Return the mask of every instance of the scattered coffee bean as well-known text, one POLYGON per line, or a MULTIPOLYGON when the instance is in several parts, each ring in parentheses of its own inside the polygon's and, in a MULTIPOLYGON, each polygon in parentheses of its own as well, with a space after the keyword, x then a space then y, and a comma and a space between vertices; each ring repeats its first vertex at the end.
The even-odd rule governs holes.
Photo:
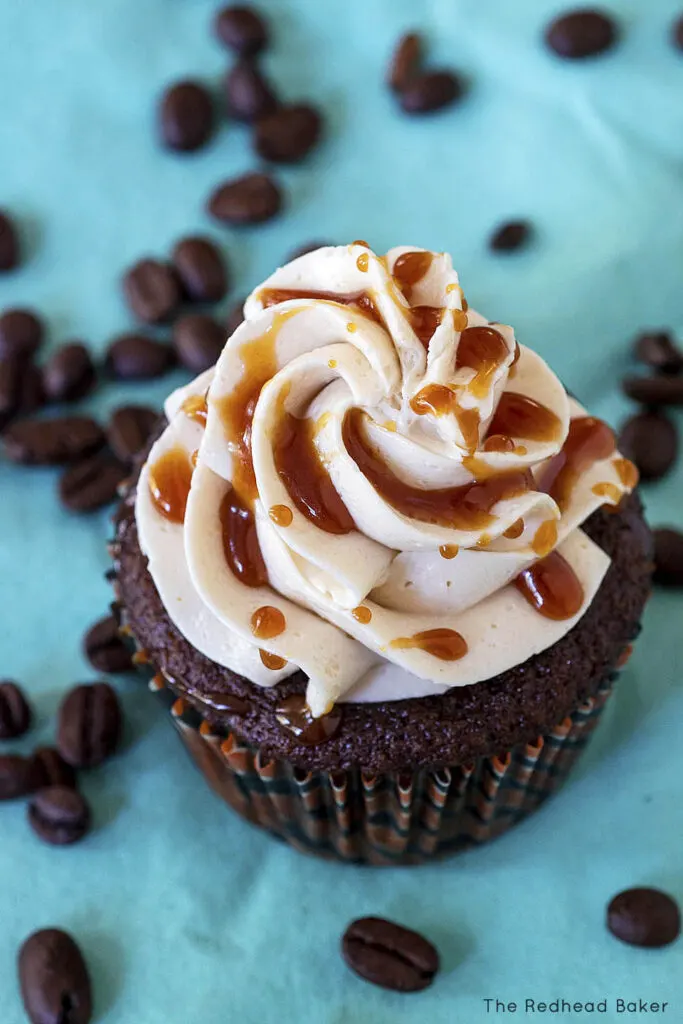
POLYGON ((434 112, 449 106, 461 98, 464 91, 464 85, 461 79, 453 72, 436 70, 422 73, 416 76, 402 91, 400 99, 402 109, 407 113, 416 115, 434 112))
POLYGON ((80 950, 71 936, 60 930, 52 928, 39 931, 30 936, 22 946, 18 959, 18 969, 21 992, 27 1016, 32 1024, 89 1024, 92 1018, 92 1006, 91 985, 87 967, 80 950))
POLYGON ((295 163, 304 159, 318 142, 322 129, 322 119, 320 113, 310 104, 298 104, 293 106, 281 107, 271 114, 260 119, 255 128, 254 139, 255 150, 263 158, 270 161, 282 163, 295 163))
POLYGON ((262 73, 251 61, 241 60, 226 74, 225 83, 226 108, 229 115, 237 120, 248 123, 253 123, 273 112, 278 106, 278 100, 272 86, 262 73))
POLYGON ((31 760, 15 754, 0 755, 0 801, 14 799, 25 796, 35 791, 41 780, 31 760))
POLYGON ((255 172, 224 183, 215 189, 208 202, 207 207, 209 213, 218 220, 235 226, 255 224, 270 220, 280 211, 282 204, 282 193, 274 179, 266 174, 255 172))
POLYGON ((214 126, 214 115, 213 102, 210 92, 200 83, 192 81, 181 81, 167 88, 161 98, 158 118, 160 137, 163 144, 169 149, 182 152, 196 151, 205 145, 212 135, 214 126))
POLYGON ((28 810, 28 820, 35 833, 45 842, 52 845, 71 845, 84 837, 90 826, 90 809, 84 797, 76 789, 59 786, 52 786, 39 790, 31 799, 28 810))
POLYGON ((230 337, 244 321, 244 307, 245 299, 241 297, 230 310, 226 319, 227 338, 230 337))
POLYGON ((226 329, 212 317, 202 314, 189 314, 177 320, 173 332, 173 341, 179 361, 183 366, 197 374, 202 372, 216 363, 226 341, 226 329))
POLYGON ((86 633, 83 642, 84 652, 90 663, 98 672, 115 673, 129 671, 132 667, 131 655, 119 634, 117 621, 113 615, 109 615, 94 623, 86 633))
POLYGON ((654 529, 654 553, 655 569, 653 579, 659 585, 675 587, 683 587, 683 532, 673 528, 665 528, 654 529))
POLYGON ((0 682, 0 740, 4 740, 16 738, 27 732, 30 727, 32 716, 30 706, 23 692, 17 684, 8 680, 0 682))
POLYGON ((517 250, 525 246, 530 239, 531 235, 531 228, 528 222, 522 221, 513 221, 501 225, 492 235, 489 241, 490 248, 494 251, 501 252, 509 252, 517 250))
POLYGON ((683 16, 680 16, 674 23, 672 27, 672 41, 677 48, 683 50, 683 16))
POLYGON ((17 233, 13 222, 8 214, 4 211, 0 211, 0 272, 7 272, 16 268, 20 261, 20 251, 17 233))
POLYGON ((24 419, 14 422, 3 435, 6 456, 12 461, 28 465, 44 465, 69 463, 83 458, 101 447, 105 439, 103 430, 92 418, 83 416, 66 416, 49 419, 24 419))
POLYGON ((109 444, 117 458, 126 463, 131 463, 134 459, 145 447, 160 419, 159 413, 155 410, 145 406, 129 405, 116 408, 111 416, 107 429, 107 435, 109 444))
POLYGON ((293 250, 287 257, 287 262, 290 262, 302 256, 318 250, 318 249, 335 244, 327 241, 310 241, 312 242, 305 243, 293 250))
POLYGON ((58 735, 58 748, 63 758, 74 767, 87 768, 97 766, 113 754, 119 743, 121 728, 121 715, 117 695, 110 685, 101 683, 79 685, 71 690, 64 699, 59 710, 58 735))
POLYGON ((123 279, 123 287, 125 298, 133 314, 145 323, 156 324, 167 320, 172 317, 181 301, 181 292, 180 283, 172 267, 156 259, 146 258, 139 261, 127 271, 123 279))
POLYGON ((108 347, 105 358, 105 369, 112 378, 123 380, 147 380, 156 378, 164 374, 173 365, 173 350, 166 344, 137 333, 130 333, 119 336, 108 347))
POLYGON ((568 59, 581 59, 593 56, 606 51, 614 44, 617 38, 617 30, 614 21, 604 13, 587 8, 569 12, 553 21, 547 28, 545 36, 547 44, 558 56, 568 59))
POLYGON ((95 367, 91 356, 86 346, 79 342, 72 342, 62 346, 55 351, 44 366, 42 377, 44 390, 48 399, 59 402, 63 401, 68 402, 78 400, 88 394, 94 386, 96 379, 95 367))
POLYGON ((650 366, 654 369, 666 373, 680 373, 683 369, 683 353, 676 344, 670 333, 665 331, 658 332, 647 332, 638 336, 634 344, 634 354, 636 358, 650 366))
POLYGON ((118 488, 128 475, 129 469, 109 452, 105 450, 80 461, 68 468, 60 478, 58 487, 60 499, 65 508, 75 513, 88 513, 96 511, 114 502, 118 495, 118 488))
POLYGON ((344 958, 350 968, 364 979, 382 987, 403 992, 418 991, 430 986, 439 968, 439 955, 434 946, 426 939, 416 932, 381 918, 367 917, 356 920, 349 925, 342 938, 342 950, 344 958))
POLYGON ((623 891, 613 898, 607 909, 607 926, 611 933, 624 942, 637 946, 657 948, 670 944, 679 936, 681 928, 681 919, 679 907, 673 898, 660 890, 642 887, 623 891))
POLYGON ((252 56, 264 49, 268 42, 268 30, 262 17, 251 7, 233 5, 221 9, 215 17, 214 26, 215 32, 218 38, 222 43, 242 56, 252 56))
POLYGON ((41 371, 34 363, 21 360, 23 364, 21 375, 20 390, 20 403, 18 413, 23 416, 31 414, 43 407, 46 401, 46 396, 41 371))
POLYGON ((643 412, 632 417, 624 423, 619 434, 619 450, 636 464, 642 480, 657 480, 667 473, 676 460, 678 448, 677 428, 674 422, 661 413, 643 412))
POLYGON ((422 54, 422 39, 416 31, 404 35, 399 39, 392 56, 387 75, 387 83, 394 92, 400 93, 407 88, 418 73, 422 54))
POLYGON ((175 245, 171 258, 174 268, 182 286, 184 295, 193 302, 218 302, 225 296, 228 286, 228 277, 224 260, 220 250, 210 239, 198 236, 184 238, 175 245))
POLYGON ((653 407, 683 405, 683 376, 663 376, 652 377, 627 377, 622 382, 623 391, 627 396, 644 405, 653 407))
POLYGON ((0 359, 0 431, 4 429, 16 415, 27 415, 42 407, 45 401, 41 372, 33 363, 21 358, 0 359))
POLYGON ((4 312, 0 318, 0 358, 4 359, 12 357, 29 358, 34 355, 42 343, 44 335, 43 324, 36 314, 27 309, 11 309, 4 312))
POLYGON ((38 780, 37 789, 53 786, 76 788, 77 784, 76 771, 71 765, 67 764, 56 749, 49 747, 37 748, 32 757, 34 771, 38 780))

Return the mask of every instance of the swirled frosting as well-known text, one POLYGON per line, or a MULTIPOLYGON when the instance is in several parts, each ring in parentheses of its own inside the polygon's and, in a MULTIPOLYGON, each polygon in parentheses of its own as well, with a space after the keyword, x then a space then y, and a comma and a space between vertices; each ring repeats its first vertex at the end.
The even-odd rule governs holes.
POLYGON ((169 426, 151 451, 139 482, 136 513, 141 545, 170 618, 191 643, 210 658, 263 686, 273 685, 300 667, 308 674, 307 702, 313 715, 322 715, 338 700, 375 701, 436 693, 493 677, 555 643, 586 612, 610 561, 579 526, 601 504, 616 505, 636 482, 635 470, 616 452, 611 431, 574 402, 540 356, 515 341, 513 330, 468 308, 449 256, 403 247, 379 258, 363 243, 314 251, 281 268, 247 299, 244 322, 228 340, 216 367, 170 397, 166 408, 169 426))

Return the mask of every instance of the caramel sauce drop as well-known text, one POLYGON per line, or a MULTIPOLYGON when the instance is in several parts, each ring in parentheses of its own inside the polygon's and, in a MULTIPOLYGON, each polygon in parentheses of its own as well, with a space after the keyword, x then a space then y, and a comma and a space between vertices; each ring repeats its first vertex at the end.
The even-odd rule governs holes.
POLYGON ((406 313, 413 329, 416 335, 426 351, 428 351, 430 342, 437 328, 442 321, 445 310, 441 307, 421 306, 416 306, 410 308, 406 313))
POLYGON ((357 267, 359 271, 364 272, 368 272, 369 266, 369 255, 365 253, 359 256, 356 262, 357 267))
POLYGON ((622 499, 623 493, 616 484, 609 482, 599 482, 593 486, 592 491, 596 496, 608 498, 613 504, 618 505, 622 499))
POLYGON ((433 254, 429 252, 414 251, 405 253, 398 257, 394 265, 393 272, 394 279, 410 304, 412 300, 412 291, 415 285, 425 277, 433 263, 433 254))
POLYGON ((634 489, 637 485, 639 481, 639 473, 637 468, 631 460, 621 457, 614 459, 613 464, 623 485, 630 490, 634 489))
POLYGON ((328 301, 356 308, 364 314, 379 324, 383 323, 381 315, 371 297, 366 292, 359 292, 351 294, 339 294, 334 292, 318 291, 273 289, 264 289, 258 294, 265 308, 293 299, 316 299, 328 301))
POLYGON ((347 331, 350 333, 355 333, 357 330, 357 325, 356 323, 351 321, 352 322, 347 323, 347 331))
POLYGON ((466 367, 475 370, 475 376, 466 387, 478 398, 484 398, 490 389, 492 377, 508 356, 508 349, 500 332, 489 326, 469 327, 461 333, 456 354, 456 368, 466 367))
POLYGON ((503 536, 508 539, 516 539, 521 536, 524 531, 525 524, 523 519, 519 518, 506 530, 504 531, 503 536))
POLYGON ((417 649, 422 650, 439 660, 451 662, 461 659, 467 653, 468 649, 465 639, 457 632, 449 628, 441 627, 416 633, 414 636, 398 638, 392 641, 389 646, 396 649, 417 649))
POLYGON ((181 409, 190 419, 198 423, 204 428, 206 425, 208 413, 207 395, 191 395, 182 404, 181 409))
POLYGON ((467 530, 482 529, 492 523, 491 509, 499 501, 526 493, 534 487, 533 475, 526 470, 498 474, 480 482, 476 481, 459 487, 435 489, 420 489, 406 483, 394 474, 369 443, 362 426, 364 412, 356 407, 346 413, 342 428, 343 441, 348 453, 374 488, 390 505, 403 514, 419 521, 467 530))
POLYGON ((277 607, 267 605, 259 608, 251 615, 251 625, 252 633, 259 639, 271 639, 283 633, 286 627, 286 620, 284 615, 277 607))
POLYGON ((443 559, 451 560, 457 556, 459 552, 459 546, 454 544, 447 544, 439 546, 439 553, 443 559))
POLYGON ((154 506, 159 513, 173 523, 183 524, 191 485, 193 469, 192 464, 185 450, 180 447, 174 447, 161 456, 149 467, 149 488, 154 506))
POLYGON ((531 544, 532 550, 542 559, 551 552, 557 543, 558 533, 557 524, 556 520, 550 519, 540 524, 535 534, 531 544))
POLYGON ((291 509, 286 505, 280 504, 276 504, 269 509, 269 517, 274 524, 281 527, 288 527, 293 522, 293 514, 291 509))
POLYGON ((268 581, 267 569, 261 552, 252 508, 240 498, 234 489, 230 489, 222 500, 219 512, 222 532, 224 554, 228 565, 234 576, 243 584, 253 588, 266 585, 268 581))
POLYGON ((452 312, 453 325, 456 332, 461 333, 468 329, 468 318, 467 313, 463 310, 454 309, 452 312))
POLYGON ((359 605, 352 610, 351 614, 355 620, 362 624, 368 624, 372 618, 372 613, 370 609, 362 605, 359 605))
POLYGON ((463 436, 466 448, 470 451, 476 450, 479 442, 479 435, 480 417, 477 409, 462 409, 458 401, 457 392, 448 386, 439 384, 429 384, 422 388, 410 401, 411 409, 418 415, 432 414, 438 417, 444 415, 451 414, 455 416, 463 436))
POLYGON ((269 669, 275 671, 284 668, 287 663, 286 659, 262 649, 259 649, 260 658, 264 666, 269 669))
POLYGON ((538 482, 538 489, 550 494, 563 510, 568 503, 574 486, 581 474, 597 461, 608 458, 615 450, 615 440, 611 429, 602 421, 593 417, 581 417, 571 421, 567 438, 561 450, 549 463, 538 482))
POLYGON ((551 410, 532 399, 515 392, 504 392, 501 396, 488 430, 487 441, 493 436, 499 435, 541 442, 549 442, 558 438, 560 433, 560 420, 551 410))
POLYGON ((352 244, 352 245, 361 246, 369 249, 370 248, 369 243, 368 243, 364 240, 360 239, 362 240, 355 240, 352 244))
POLYGON ((355 524, 334 485, 321 460, 314 443, 316 425, 311 419, 300 419, 283 411, 273 436, 273 455, 277 471, 295 505, 306 518, 325 532, 338 535, 347 534, 355 529, 355 524))
POLYGON ((513 439, 507 435, 499 434, 492 434, 485 439, 483 446, 483 450, 487 452, 515 452, 515 445, 513 439))
POLYGON ((528 602, 541 614, 550 619, 559 621, 571 618, 579 612, 583 604, 584 596, 582 585, 570 565, 557 551, 553 551, 517 576, 514 582, 516 587, 528 602))
POLYGON ((330 740, 338 731, 342 723, 343 717, 342 708, 335 706, 326 714, 318 718, 313 718, 303 695, 292 695, 281 702, 276 709, 276 717, 279 723, 293 734, 303 746, 316 746, 330 740))

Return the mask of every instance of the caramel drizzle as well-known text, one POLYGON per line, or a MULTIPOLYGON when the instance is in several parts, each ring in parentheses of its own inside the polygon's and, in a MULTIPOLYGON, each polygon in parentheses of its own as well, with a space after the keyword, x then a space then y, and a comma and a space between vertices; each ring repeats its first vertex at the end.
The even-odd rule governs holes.
POLYGON ((566 508, 570 500, 573 489, 581 475, 596 462, 609 457, 615 451, 615 440, 611 429, 602 421, 593 417, 581 417, 571 421, 567 438, 560 452, 549 461, 537 484, 538 489, 547 493, 556 501, 562 511, 566 508))
POLYGON ((489 326, 475 326, 464 329, 460 336, 456 356, 456 369, 466 367, 475 370, 475 376, 467 385, 467 389, 477 398, 482 399, 488 394, 493 376, 508 357, 508 349, 504 339, 500 332, 489 326))
POLYGON ((286 659, 262 649, 259 649, 260 658, 264 666, 270 670, 276 671, 285 667, 287 663, 286 659))
POLYGON ((219 512, 222 534, 224 556, 231 572, 244 585, 253 588, 268 585, 268 574, 259 544, 254 516, 251 505, 244 502, 232 487, 224 497, 221 503, 219 512))
POLYGON ((428 273, 432 265, 434 257, 433 253, 425 251, 404 252, 396 261, 393 270, 393 276, 397 285, 404 295, 409 304, 412 304, 412 295, 413 289, 428 273))
POLYGON ((303 695, 295 694, 283 700, 276 708, 276 717, 279 723, 297 738, 299 743, 305 746, 316 746, 328 741, 339 731, 343 718, 342 707, 335 706, 326 714, 318 718, 313 717, 303 695))
POLYGON ((198 423, 201 427, 206 427, 208 412, 207 395, 191 395, 182 404, 181 409, 188 418, 198 423))
POLYGON ((422 388, 410 401, 411 409, 418 415, 425 415, 429 414, 439 417, 450 414, 454 415, 461 431, 465 446, 470 452, 475 451, 479 443, 480 414, 477 408, 465 409, 459 405, 457 389, 441 384, 429 384, 422 388))
POLYGON ((503 438, 507 444, 515 438, 543 443, 555 441, 560 437, 561 421, 550 409, 528 397, 513 391, 506 391, 501 396, 489 427, 484 445, 485 450, 513 450, 509 448, 494 448, 489 444, 497 437, 503 438))
POLYGON ((401 637, 391 641, 389 647, 397 649, 419 649, 440 660, 451 662, 461 659, 468 651, 467 643, 461 634, 450 628, 441 627, 419 632, 410 637, 401 637))
POLYGON ((191 486, 193 466, 185 450, 178 446, 166 452, 149 467, 149 489, 154 506, 159 513, 171 522, 178 524, 184 524, 186 508, 191 486))
POLYGON ((532 607, 545 617, 557 621, 565 620, 573 617, 580 611, 584 600, 583 587, 571 566, 556 550, 552 552, 521 573, 514 581, 516 587, 532 607))
POLYGON ((355 308, 375 322, 383 325, 383 320, 372 298, 364 291, 348 294, 323 291, 287 289, 263 289, 259 294, 263 307, 267 308, 293 299, 315 299, 328 301, 355 308))

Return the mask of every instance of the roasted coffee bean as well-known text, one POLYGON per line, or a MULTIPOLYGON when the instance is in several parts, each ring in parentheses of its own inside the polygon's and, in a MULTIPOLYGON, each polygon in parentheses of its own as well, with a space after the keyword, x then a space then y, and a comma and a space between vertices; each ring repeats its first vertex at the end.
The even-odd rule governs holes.
POLYGON ((613 20, 603 12, 586 8, 575 10, 557 18, 548 26, 545 36, 547 44, 558 56, 568 59, 582 59, 599 54, 609 49, 617 40, 617 29, 613 20))
POLYGON ((352 970, 366 980, 382 987, 403 992, 418 991, 430 986, 439 968, 439 955, 434 946, 417 932, 381 918, 367 917, 352 922, 344 934, 342 941, 342 950, 345 961, 352 970))
POLYGON ((32 1024, 89 1024, 92 1018, 92 1004, 91 985, 87 967, 80 950, 71 936, 60 930, 52 928, 39 931, 30 936, 22 946, 18 959, 18 969, 21 992, 27 1016, 32 1024))
POLYGON ((61 502, 68 510, 78 513, 87 513, 96 511, 114 502, 118 495, 118 489, 128 474, 128 468, 108 451, 102 451, 76 463, 65 471, 59 481, 59 494, 61 502))
POLYGON ((29 358, 34 355, 42 343, 44 335, 44 327, 38 316, 29 310, 16 308, 5 311, 0 317, 0 359, 15 357, 29 358))
POLYGON ((44 747, 36 749, 32 756, 33 766, 38 782, 36 788, 40 789, 53 786, 76 788, 77 784, 76 771, 71 765, 67 764, 56 749, 49 747, 44 747))
POLYGON ((218 220, 236 226, 254 224, 270 220, 280 211, 282 204, 282 193, 274 179, 266 174, 254 172, 224 183, 215 189, 210 198, 207 205, 208 212, 218 220))
POLYGON ((230 116, 242 122, 253 123, 273 112, 278 106, 278 100, 271 84, 262 73, 251 61, 241 60, 226 75, 224 84, 227 111, 230 116))
POLYGON ((67 416, 49 419, 24 419, 14 422, 3 434, 6 456, 12 461, 24 464, 43 465, 68 463, 81 459, 95 451, 103 445, 105 438, 102 428, 91 417, 79 416, 67 416))
POLYGON ((180 284, 173 268, 167 264, 153 258, 144 258, 131 267, 123 277, 123 287, 125 298, 133 314, 141 320, 151 324, 163 322, 171 318, 179 305, 182 298, 180 284))
POLYGON ((287 263, 317 250, 334 244, 326 241, 313 241, 311 242, 305 243, 293 250, 287 257, 287 263))
POLYGON ((166 344, 137 333, 130 333, 119 336, 108 347, 105 359, 105 371, 113 378, 123 380, 147 380, 156 378, 164 374, 173 365, 173 350, 166 344))
POLYGON ((422 39, 416 31, 404 35, 400 38, 395 48, 387 73, 387 83, 394 92, 400 93, 409 86, 413 78, 417 76, 421 62, 422 48, 422 39))
POLYGON ((197 374, 202 372, 216 363, 226 341, 226 330, 213 317, 201 314, 189 314, 177 320, 173 332, 173 341, 179 361, 183 366, 197 374))
POLYGON ((227 338, 230 337, 244 321, 244 307, 245 299, 241 297, 230 310, 226 319, 227 338))
POLYGON ((443 70, 436 70, 422 73, 414 77, 403 90, 400 97, 401 108, 407 113, 419 115, 434 112, 449 106, 461 98, 464 92, 464 84, 460 77, 451 71, 443 70))
POLYGON ((160 420, 160 414, 155 410, 146 406, 132 405, 118 407, 111 415, 107 430, 107 438, 114 453, 123 463, 130 463, 144 448, 160 420))
POLYGON ((531 228, 527 221, 511 221, 503 224, 494 231, 489 241, 490 248, 494 251, 503 252, 508 252, 520 249, 528 242, 531 236, 531 228))
POLYGON ((212 136, 214 127, 214 112, 212 96, 202 84, 194 81, 182 81, 168 87, 161 97, 158 119, 160 137, 164 146, 171 150, 183 152, 196 151, 205 145, 212 136))
POLYGON ((221 42, 243 56, 252 56, 264 49, 268 42, 268 30, 262 17, 251 7, 232 5, 219 10, 215 18, 214 23, 215 33, 221 42))
POLYGON ((675 463, 678 450, 678 438, 676 424, 662 413, 644 412, 629 418, 621 428, 618 441, 620 452, 636 464, 642 480, 655 480, 664 476, 675 463))
POLYGON ((20 252, 18 236, 13 222, 7 212, 0 210, 0 272, 7 272, 16 268, 20 261, 20 252))
POLYGON ((34 413, 45 405, 46 397, 41 370, 34 363, 21 360, 22 366, 20 376, 19 403, 19 414, 23 416, 34 413))
POLYGON ((266 160, 282 163, 295 163, 303 160, 318 142, 322 129, 322 117, 316 108, 308 104, 298 104, 280 108, 257 122, 254 134, 254 145, 257 153, 266 160))
POLYGON ((0 431, 4 429, 16 415, 24 416, 33 413, 44 405, 45 399, 41 372, 31 361, 17 357, 0 360, 0 431))
POLYGON ((44 390, 47 398, 53 401, 73 401, 82 398, 92 390, 96 379, 95 367, 91 356, 86 346, 79 342, 72 342, 61 346, 50 357, 44 367, 42 377, 44 390))
POLYGON ((117 621, 112 614, 99 620, 91 626, 84 636, 83 644, 84 652, 90 663, 98 672, 115 673, 128 671, 133 667, 130 653, 120 636, 117 621))
POLYGON ((31 760, 15 754, 0 755, 0 801, 14 799, 25 796, 35 791, 41 780, 31 760))
POLYGON ((97 766, 113 754, 119 743, 121 728, 121 715, 117 695, 110 685, 101 683, 79 685, 71 690, 64 699, 59 710, 58 733, 58 749, 66 761, 75 767, 86 768, 97 766))
POLYGON ((59 786, 52 786, 39 790, 31 799, 28 810, 28 820, 35 833, 45 842, 52 845, 70 845, 82 839, 89 830, 91 816, 89 807, 84 797, 74 788, 59 786))
POLYGON ((654 553, 655 569, 653 579, 659 585, 675 587, 683 587, 683 532, 673 528, 664 527, 654 530, 654 553))
POLYGON ((680 350, 669 332, 661 331, 657 332, 645 332, 637 337, 634 344, 634 354, 637 359, 647 364, 656 370, 666 373, 680 373, 683 369, 683 351, 680 350))
POLYGON ((17 684, 8 680, 0 682, 0 740, 4 740, 16 738, 27 732, 30 727, 32 715, 30 706, 23 692, 17 684))
POLYGON ((225 296, 228 286, 228 277, 225 262, 219 249, 210 239, 198 236, 181 239, 174 248, 171 259, 178 278, 182 286, 185 297, 194 302, 218 302, 225 296))
POLYGON ((673 898, 662 891, 652 888, 639 887, 623 891, 613 898, 607 909, 607 926, 611 933, 624 942, 641 947, 659 948, 672 943, 679 936, 681 928, 681 917, 679 907, 673 898))
POLYGON ((652 407, 683 405, 683 376, 672 376, 663 375, 652 377, 627 377, 622 382, 622 389, 627 396, 644 405, 652 407))
POLYGON ((683 50, 683 16, 680 16, 674 23, 672 27, 672 41, 677 48, 683 50))

